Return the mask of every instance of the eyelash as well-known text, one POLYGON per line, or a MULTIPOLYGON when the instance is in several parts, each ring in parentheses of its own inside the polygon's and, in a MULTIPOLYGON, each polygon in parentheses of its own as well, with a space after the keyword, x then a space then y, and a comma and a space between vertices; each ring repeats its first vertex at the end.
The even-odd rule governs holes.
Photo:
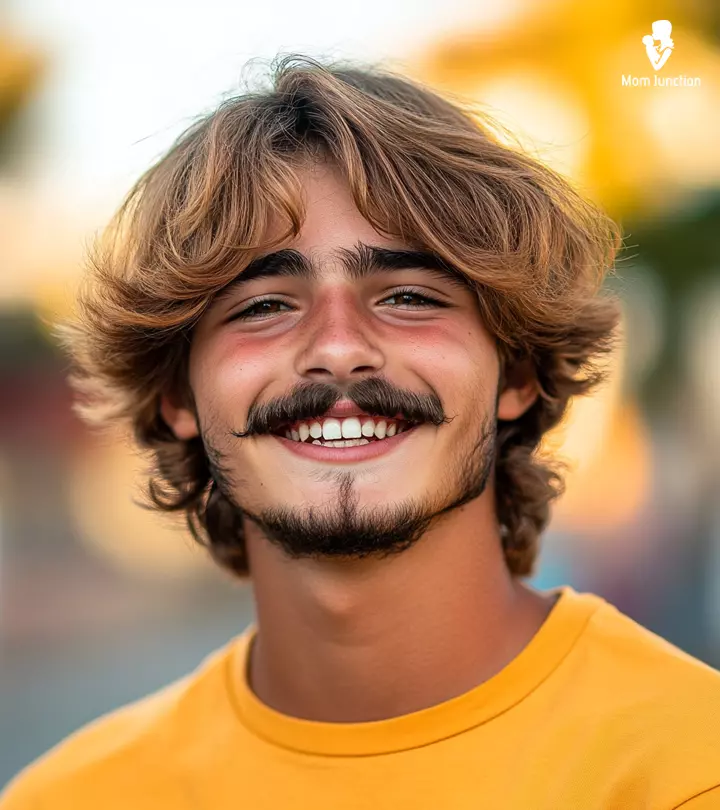
MULTIPOLYGON (((251 301, 249 305, 238 313, 232 316, 229 320, 262 320, 267 317, 280 313, 264 313, 259 316, 249 315, 250 310, 263 303, 279 303, 288 306, 285 302, 274 298, 260 298, 251 301)), ((402 288, 394 291, 383 300, 404 295, 411 295, 421 299, 426 303, 422 305, 414 305, 412 309, 421 309, 432 308, 433 306, 444 307, 449 306, 441 301, 421 293, 411 288, 402 288)))

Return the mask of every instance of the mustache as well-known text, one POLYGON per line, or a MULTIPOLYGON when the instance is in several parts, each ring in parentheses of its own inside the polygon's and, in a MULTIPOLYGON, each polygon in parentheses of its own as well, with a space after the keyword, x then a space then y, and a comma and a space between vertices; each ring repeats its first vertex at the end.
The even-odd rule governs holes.
POLYGON ((308 382, 302 382, 295 386, 287 396, 250 407, 245 431, 230 431, 233 436, 240 438, 274 433, 287 423, 319 419, 341 399, 347 398, 364 412, 377 417, 393 418, 399 412, 406 421, 429 423, 438 426, 451 422, 454 417, 446 417, 439 397, 435 393, 422 394, 404 391, 393 386, 382 377, 372 377, 353 383, 343 390, 332 384, 308 382))

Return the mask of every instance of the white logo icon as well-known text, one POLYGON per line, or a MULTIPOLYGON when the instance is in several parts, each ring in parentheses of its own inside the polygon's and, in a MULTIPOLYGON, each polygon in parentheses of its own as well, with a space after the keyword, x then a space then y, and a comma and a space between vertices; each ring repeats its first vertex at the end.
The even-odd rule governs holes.
POLYGON ((667 20, 657 20, 652 23, 652 35, 647 35, 642 38, 642 41, 645 46, 648 57, 653 67, 656 71, 660 70, 665 64, 671 54, 674 47, 674 42, 670 36, 672 28, 671 22, 667 20), (657 46, 654 40, 659 40, 657 46))

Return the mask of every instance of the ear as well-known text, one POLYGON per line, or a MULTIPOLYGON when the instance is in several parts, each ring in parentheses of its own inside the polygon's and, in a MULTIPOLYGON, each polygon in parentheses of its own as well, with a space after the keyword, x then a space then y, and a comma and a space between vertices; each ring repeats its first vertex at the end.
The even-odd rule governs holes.
POLYGON ((515 362, 501 374, 501 383, 503 387, 498 402, 498 419, 511 421, 520 417, 532 406, 539 396, 539 387, 532 361, 528 359, 515 362))
POLYGON ((199 435, 199 429, 195 415, 192 411, 185 407, 178 405, 175 400, 166 394, 162 394, 160 401, 160 412, 164 420, 178 439, 185 440, 193 438, 199 435))

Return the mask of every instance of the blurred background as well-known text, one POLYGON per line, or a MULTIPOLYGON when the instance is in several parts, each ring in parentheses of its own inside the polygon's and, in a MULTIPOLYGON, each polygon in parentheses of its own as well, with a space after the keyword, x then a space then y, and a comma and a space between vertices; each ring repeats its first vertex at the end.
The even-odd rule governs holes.
POLYGON ((523 146, 560 171, 622 223, 627 246, 612 284, 625 301, 624 338, 613 364, 613 380, 592 399, 579 400, 543 449, 558 453, 570 464, 567 492, 556 507, 533 584, 542 589, 565 583, 597 593, 691 654, 720 667, 720 9, 714 0, 681 2, 525 0, 423 0, 246 4, 220 0, 127 0, 119 5, 80 0, 0 0, 0 784, 80 725, 189 671, 207 654, 244 629, 253 617, 251 591, 214 567, 181 526, 135 506, 144 459, 125 440, 93 437, 70 411, 71 395, 64 378, 67 364, 49 339, 48 324, 71 311, 85 249, 137 178, 194 118, 235 92, 248 59, 268 60, 281 52, 376 61, 479 103, 517 134, 523 146), (642 41, 656 19, 670 19, 675 50, 658 76, 701 78, 696 86, 623 86, 622 76, 655 78, 642 41))

